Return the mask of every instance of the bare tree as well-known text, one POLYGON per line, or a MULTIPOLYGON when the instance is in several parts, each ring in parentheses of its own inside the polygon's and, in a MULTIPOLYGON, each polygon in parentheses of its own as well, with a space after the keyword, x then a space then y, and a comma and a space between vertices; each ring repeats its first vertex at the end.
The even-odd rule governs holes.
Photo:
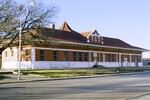
POLYGON ((0 53, 1 54, 3 50, 4 50, 11 45, 14 40, 18 37, 19 32, 18 30, 21 22, 21 26, 22 32, 28 32, 30 29, 38 27, 42 27, 47 25, 51 23, 53 19, 57 14, 58 10, 56 6, 52 5, 48 6, 49 7, 44 7, 44 5, 40 2, 35 2, 36 6, 32 7, 27 4, 21 5, 18 4, 12 0, 0 0, 0 44, 1 48, 0 53), (7 38, 7 42, 6 40, 7 38))

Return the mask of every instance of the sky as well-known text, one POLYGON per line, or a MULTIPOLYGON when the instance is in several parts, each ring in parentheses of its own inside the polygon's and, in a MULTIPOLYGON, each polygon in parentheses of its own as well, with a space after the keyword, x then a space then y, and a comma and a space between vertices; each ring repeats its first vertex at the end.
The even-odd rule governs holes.
MULTIPOLYGON (((64 21, 65 21, 69 24, 72 29, 78 32, 81 32, 92 31, 95 29, 98 31, 101 36, 116 38, 120 39, 132 45, 150 50, 150 5, 150 0, 42 0, 39 2, 43 2, 44 6, 48 6, 52 4, 56 6, 59 10, 56 18, 53 20, 56 28, 59 28, 64 21)), ((143 53, 143 57, 146 58, 150 58, 150 52, 145 52, 147 53, 143 53)), ((25 3, 31 0, 14 0, 17 2, 21 3, 25 3)))

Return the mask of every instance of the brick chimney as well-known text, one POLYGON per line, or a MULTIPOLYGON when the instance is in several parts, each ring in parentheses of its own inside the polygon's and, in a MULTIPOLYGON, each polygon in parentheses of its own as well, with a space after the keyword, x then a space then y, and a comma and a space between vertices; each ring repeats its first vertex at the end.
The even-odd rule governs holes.
POLYGON ((55 29, 55 25, 52 23, 51 22, 50 27, 51 29, 55 29))

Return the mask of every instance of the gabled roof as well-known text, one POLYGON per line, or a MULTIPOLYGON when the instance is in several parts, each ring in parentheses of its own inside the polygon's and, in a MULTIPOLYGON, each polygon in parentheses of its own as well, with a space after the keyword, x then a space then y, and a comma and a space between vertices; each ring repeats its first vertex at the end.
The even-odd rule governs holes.
POLYGON ((92 30, 94 31, 83 32, 79 33, 85 37, 88 37, 89 36, 95 32, 97 32, 98 33, 96 29, 92 30))
MULTIPOLYGON (((125 48, 138 49, 142 49, 142 48, 136 47, 129 44, 119 39, 107 37, 103 37, 102 35, 103 41, 104 44, 102 44, 106 46, 117 47, 125 48)), ((143 50, 144 50, 145 49, 143 49, 143 50)))
MULTIPOLYGON (((94 32, 95 31, 89 32, 82 32, 81 34, 71 29, 69 25, 68 25, 65 21, 57 31, 57 29, 53 30, 55 29, 46 28, 42 28, 42 31, 40 28, 40 32, 37 29, 36 33, 41 33, 46 37, 46 39, 50 40, 54 40, 62 42, 67 42, 76 43, 88 45, 88 44, 90 45, 94 45, 107 47, 116 48, 131 49, 142 51, 148 51, 145 49, 133 46, 119 39, 107 37, 101 36, 103 43, 104 44, 100 43, 97 43, 87 42, 87 36, 88 36, 94 32)), ((35 33, 34 35, 36 35, 35 33)))
POLYGON ((79 33, 85 37, 89 36, 89 33, 90 35, 92 31, 88 31, 90 32, 80 32, 82 33, 79 33))

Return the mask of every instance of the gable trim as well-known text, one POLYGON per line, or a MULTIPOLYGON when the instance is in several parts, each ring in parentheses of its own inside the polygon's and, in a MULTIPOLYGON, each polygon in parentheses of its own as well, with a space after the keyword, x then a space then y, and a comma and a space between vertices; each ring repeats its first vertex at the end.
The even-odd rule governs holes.
POLYGON ((99 35, 100 37, 100 35, 97 31, 95 28, 87 37, 88 39, 90 35, 96 31, 99 35))

